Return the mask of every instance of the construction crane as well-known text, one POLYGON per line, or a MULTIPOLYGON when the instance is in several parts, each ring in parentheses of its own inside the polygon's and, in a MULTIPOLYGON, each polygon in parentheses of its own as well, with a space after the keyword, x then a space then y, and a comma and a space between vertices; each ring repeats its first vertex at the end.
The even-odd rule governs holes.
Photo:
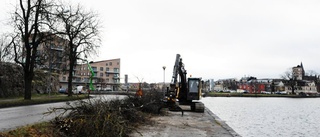
POLYGON ((191 111, 204 112, 204 105, 203 103, 199 101, 202 95, 201 91, 202 83, 201 78, 197 78, 191 77, 187 78, 187 72, 184 67, 180 54, 177 54, 173 71, 172 81, 171 81, 170 86, 171 87, 167 88, 167 91, 165 95, 166 100, 165 100, 167 105, 169 109, 174 110, 183 110, 178 106, 181 105, 190 105, 191 109, 191 111))

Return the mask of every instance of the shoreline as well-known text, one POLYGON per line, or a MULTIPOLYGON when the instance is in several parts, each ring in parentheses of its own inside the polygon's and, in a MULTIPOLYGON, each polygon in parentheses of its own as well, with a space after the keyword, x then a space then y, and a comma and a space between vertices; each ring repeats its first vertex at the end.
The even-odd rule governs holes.
POLYGON ((206 107, 206 111, 209 115, 213 117, 215 121, 219 123, 221 127, 222 127, 228 131, 229 133, 235 137, 241 137, 241 135, 240 135, 236 132, 227 124, 226 123, 225 121, 221 119, 210 110, 206 107))

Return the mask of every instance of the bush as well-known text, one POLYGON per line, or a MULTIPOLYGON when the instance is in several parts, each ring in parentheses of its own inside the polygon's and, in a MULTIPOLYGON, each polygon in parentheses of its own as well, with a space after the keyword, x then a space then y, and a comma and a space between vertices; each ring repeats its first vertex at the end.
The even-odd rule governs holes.
POLYGON ((17 64, 5 62, 0 62, 0 98, 4 98, 21 96, 23 95, 24 87, 23 68, 17 64))

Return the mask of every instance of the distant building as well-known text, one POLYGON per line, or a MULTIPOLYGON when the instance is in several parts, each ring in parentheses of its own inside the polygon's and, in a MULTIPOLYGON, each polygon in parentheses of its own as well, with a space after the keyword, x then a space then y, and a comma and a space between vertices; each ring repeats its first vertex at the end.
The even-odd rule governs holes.
MULTIPOLYGON (((59 74, 60 85, 56 85, 60 88, 67 88, 69 65, 69 61, 66 52, 66 48, 69 42, 69 41, 60 37, 56 35, 51 35, 45 42, 40 44, 37 51, 37 56, 36 60, 35 69, 47 70, 48 72, 55 73, 59 74)), ((119 90, 120 86, 120 59, 112 59, 106 60, 101 61, 91 62, 90 63, 95 74, 93 80, 94 87, 98 90, 119 90)), ((73 76, 72 80, 73 86, 82 85, 80 86, 88 87, 89 83, 89 77, 92 75, 89 71, 87 63, 83 62, 75 65, 73 72, 73 76)))
POLYGON ((220 92, 221 91, 237 90, 237 80, 234 78, 230 78, 228 79, 220 79, 214 82, 214 86, 213 90, 216 91, 220 92))
POLYGON ((292 68, 292 76, 293 80, 286 80, 284 84, 285 84, 285 91, 289 93, 292 93, 292 88, 296 94, 303 93, 310 93, 310 94, 319 92, 319 88, 320 86, 318 80, 319 82, 319 79, 317 75, 311 76, 313 75, 306 75, 302 62, 301 63, 301 64, 296 66, 292 68))
POLYGON ((49 70, 52 72, 61 73, 67 70, 67 66, 69 62, 66 56, 65 49, 66 45, 68 44, 68 40, 66 40, 62 38, 55 35, 52 35, 43 43, 40 44, 37 50, 37 54, 35 66, 36 69, 49 70))
MULTIPOLYGON (((69 62, 65 52, 66 52, 66 48, 69 41, 60 37, 56 35, 50 35, 42 44, 41 42, 39 46, 37 49, 35 63, 35 70, 39 69, 48 72, 48 77, 50 72, 51 75, 56 74, 60 75, 59 76, 56 81, 60 81, 60 83, 63 76, 63 75, 67 74, 69 62)), ((51 85, 56 87, 51 87, 47 90, 54 90, 53 92, 58 92, 57 90, 55 91, 54 89, 58 89, 61 87, 61 83, 59 84, 53 84, 51 85)), ((49 82, 50 83, 54 82, 52 80, 53 79, 51 76, 51 80, 49 82)))
POLYGON ((281 92, 285 90, 285 87, 282 81, 285 81, 282 79, 269 79, 271 78, 258 79, 255 77, 245 77, 240 79, 238 86, 238 91, 246 91, 249 93, 258 93, 258 94, 263 93, 270 92, 268 93, 281 92))
POLYGON ((303 78, 305 75, 305 73, 302 62, 300 63, 302 64, 298 65, 297 66, 292 68, 292 74, 293 78, 295 78, 297 80, 303 80, 303 78))
MULTIPOLYGON (((119 90, 120 86, 120 59, 109 59, 111 60, 106 60, 94 62, 90 62, 90 64, 94 72, 93 83, 94 86, 96 90, 111 90, 116 91, 114 90, 119 90)), ((74 73, 73 80, 72 80, 74 85, 81 85, 87 87, 89 86, 89 78, 91 75, 91 73, 88 68, 88 64, 86 63, 82 63, 84 64, 80 64, 76 65, 74 73)), ((68 75, 63 75, 61 82, 64 86, 65 84, 66 86, 67 82, 68 75)))

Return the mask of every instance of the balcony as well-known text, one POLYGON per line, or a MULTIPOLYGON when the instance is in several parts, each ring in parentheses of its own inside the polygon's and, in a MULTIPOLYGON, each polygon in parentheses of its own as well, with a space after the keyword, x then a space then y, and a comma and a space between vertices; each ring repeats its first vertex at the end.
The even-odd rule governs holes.
POLYGON ((119 74, 121 72, 113 71, 106 71, 107 74, 119 74))
POLYGON ((105 82, 107 86, 108 85, 120 85, 120 83, 118 82, 112 81, 114 82, 105 82))

